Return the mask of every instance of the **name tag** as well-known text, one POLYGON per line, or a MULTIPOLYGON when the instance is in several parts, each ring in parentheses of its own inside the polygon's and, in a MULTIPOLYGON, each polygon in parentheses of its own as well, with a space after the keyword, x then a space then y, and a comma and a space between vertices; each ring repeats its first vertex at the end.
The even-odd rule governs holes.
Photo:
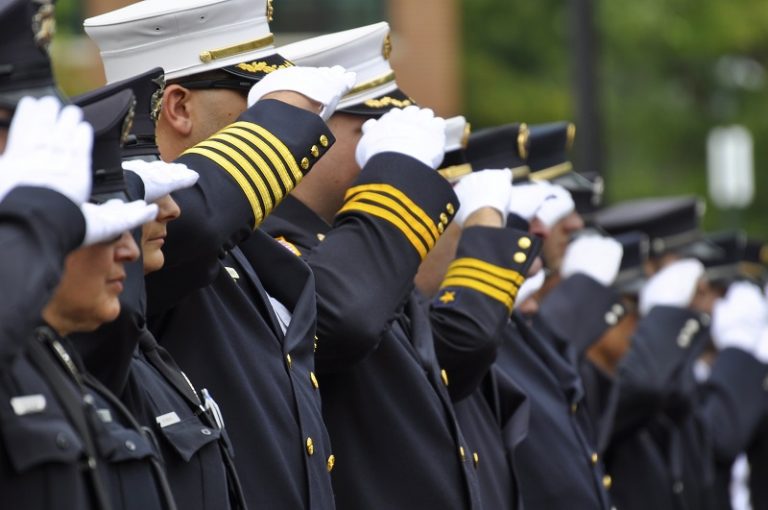
POLYGON ((177 423, 181 421, 177 413, 172 411, 163 415, 156 417, 156 421, 161 428, 164 428, 177 423))
POLYGON ((19 416, 41 412, 45 410, 47 404, 45 396, 41 394, 35 394, 11 398, 10 402, 15 414, 19 416))
POLYGON ((237 280, 240 278, 239 275, 235 269, 231 267, 225 267, 226 270, 230 276, 233 280, 237 280))

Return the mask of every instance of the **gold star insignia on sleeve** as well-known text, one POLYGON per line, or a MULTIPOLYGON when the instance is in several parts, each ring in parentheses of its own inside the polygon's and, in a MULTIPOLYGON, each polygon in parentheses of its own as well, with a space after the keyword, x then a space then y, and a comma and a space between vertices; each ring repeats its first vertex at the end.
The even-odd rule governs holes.
POLYGON ((452 302, 456 299, 454 291, 445 291, 439 299, 439 301, 443 303, 443 304, 447 304, 452 302))

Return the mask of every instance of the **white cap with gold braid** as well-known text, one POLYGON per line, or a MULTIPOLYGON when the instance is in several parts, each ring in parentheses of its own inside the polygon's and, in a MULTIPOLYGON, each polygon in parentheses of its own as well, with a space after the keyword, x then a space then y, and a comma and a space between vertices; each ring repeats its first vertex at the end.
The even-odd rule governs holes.
POLYGON ((379 116, 394 107, 406 107, 415 103, 399 90, 389 60, 392 49, 389 23, 381 22, 375 24, 300 41, 280 48, 280 54, 297 65, 319 67, 339 65, 357 74, 356 86, 338 103, 337 110, 364 115, 379 116))
POLYGON ((84 29, 100 49, 108 83, 137 75, 157 65, 165 69, 167 80, 221 68, 275 54, 274 39, 268 24, 272 17, 272 0, 144 0, 110 12, 84 20, 84 29))

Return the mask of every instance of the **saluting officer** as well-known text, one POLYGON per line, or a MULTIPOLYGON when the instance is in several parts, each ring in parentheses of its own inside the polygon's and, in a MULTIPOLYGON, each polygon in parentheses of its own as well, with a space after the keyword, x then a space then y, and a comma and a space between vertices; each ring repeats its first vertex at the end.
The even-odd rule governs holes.
POLYGON ((21 1, 8 3, 0 18, 8 29, 3 33, 13 51, 3 56, 7 71, 2 81, 2 107, 7 119, 16 110, 10 134, 3 133, 3 186, 34 185, 61 191, 67 198, 50 191, 21 188, 4 198, 5 218, 17 218, 16 238, 6 249, 16 265, 32 259, 35 268, 19 274, 27 281, 14 286, 21 301, 13 309, 15 317, 3 321, 3 347, 5 370, 1 427, 5 456, 1 478, 4 497, 25 508, 176 508, 163 489, 164 481, 149 441, 129 423, 131 417, 111 417, 116 408, 111 406, 109 392, 91 386, 76 354, 58 334, 96 326, 116 314, 122 261, 131 256, 131 246, 118 234, 141 223, 156 210, 142 203, 81 204, 91 193, 91 151, 93 132, 76 107, 60 108, 58 99, 48 97, 38 101, 20 98, 26 94, 41 95, 56 92, 45 47, 52 34, 53 4, 21 1), (61 257, 83 244, 66 258, 66 268, 60 282, 61 257), (34 246, 37 257, 25 258, 24 251, 34 246), (32 337, 32 328, 44 321, 49 325, 38 329, 32 337))
POLYGON ((323 398, 323 412, 335 450, 329 464, 338 508, 477 508, 479 504, 471 458, 464 449, 437 362, 429 321, 411 290, 412 279, 421 261, 433 246, 459 207, 449 184, 434 171, 444 154, 444 122, 428 110, 419 109, 398 87, 388 59, 392 50, 388 24, 380 23, 287 45, 280 51, 300 65, 339 65, 358 73, 353 89, 341 100, 329 123, 337 140, 337 145, 264 225, 271 234, 281 238, 308 262, 316 278, 318 298, 317 376, 311 375, 323 398))
POLYGON ((99 44, 110 83, 160 65, 165 69, 167 81, 158 118, 157 141, 162 159, 179 161, 201 174, 196 186, 172 195, 184 214, 168 226, 164 268, 147 276, 149 327, 196 384, 205 387, 222 408, 226 430, 237 452, 235 460, 249 507, 334 508, 327 460, 332 454, 321 415, 319 393, 313 388, 315 299, 313 276, 306 265, 257 228, 330 147, 334 139, 318 113, 331 115, 336 99, 348 89, 350 78, 341 70, 297 69, 275 52, 268 24, 272 2, 239 0, 190 2, 178 0, 171 2, 140 2, 84 22, 87 33, 99 44), (264 78, 250 100, 246 97, 254 83, 264 78))
POLYGON ((77 336, 73 339, 88 366, 126 405, 140 423, 154 432, 177 505, 181 508, 208 509, 244 508, 244 502, 232 455, 232 447, 214 412, 212 403, 197 392, 166 350, 158 345, 153 335, 146 329, 144 275, 160 269, 164 262, 162 248, 168 223, 179 217, 180 210, 168 193, 194 185, 197 179, 196 173, 179 164, 169 165, 158 161, 154 136, 155 120, 164 81, 163 69, 154 69, 135 77, 103 87, 75 99, 76 103, 86 107, 103 98, 135 91, 136 97, 132 127, 126 135, 127 142, 122 147, 122 159, 143 158, 123 164, 135 170, 126 173, 132 195, 158 205, 158 216, 134 234, 142 252, 140 260, 126 266, 125 292, 121 295, 121 313, 117 319, 94 332, 77 336), (144 161, 154 156, 155 162, 144 161))
POLYGON ((626 354, 615 369, 614 406, 605 461, 615 480, 614 491, 617 503, 631 509, 650 503, 662 508, 674 508, 681 504, 699 508, 718 508, 715 461, 730 463, 752 437, 761 417, 761 410, 751 403, 762 399, 766 367, 760 362, 757 348, 765 305, 760 291, 747 284, 736 284, 714 309, 713 340, 722 350, 706 383, 698 388, 693 376, 693 366, 707 342, 708 313, 713 312, 711 305, 700 299, 704 266, 697 260, 677 260, 684 254, 705 256, 715 248, 703 240, 697 224, 703 210, 694 197, 637 200, 619 204, 596 214, 596 223, 613 232, 636 228, 649 237, 650 257, 644 265, 656 271, 639 294, 640 320, 626 354))
MULTIPOLYGON (((473 133, 468 139, 474 150, 453 158, 454 166, 440 170, 449 177, 475 169, 471 175, 466 174, 455 188, 461 205, 459 219, 454 222, 420 268, 416 283, 428 295, 433 296, 431 316, 435 332, 438 357, 446 373, 456 415, 477 472, 483 508, 520 508, 520 495, 513 468, 503 446, 507 440, 513 442, 527 429, 525 394, 513 381, 490 369, 496 355, 500 330, 505 326, 512 308, 519 302, 527 270, 534 266, 540 241, 528 232, 527 226, 520 230, 516 224, 507 222, 509 212, 525 208, 525 202, 512 184, 511 174, 516 170, 480 170, 482 165, 520 169, 524 164, 519 154, 520 147, 525 147, 526 124, 517 124, 480 133, 481 141, 473 133), (461 238, 457 244, 454 233, 463 222, 461 238), (512 276, 511 285, 504 280, 512 276)), ((540 194, 537 199, 543 202, 546 195, 540 194)))

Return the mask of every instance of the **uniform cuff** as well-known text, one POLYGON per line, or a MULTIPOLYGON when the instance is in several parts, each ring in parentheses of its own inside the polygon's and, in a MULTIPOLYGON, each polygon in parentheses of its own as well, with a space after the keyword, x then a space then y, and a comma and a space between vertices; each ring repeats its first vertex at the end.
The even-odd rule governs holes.
POLYGON ((397 229, 409 242, 421 259, 432 249, 458 210, 458 200, 449 183, 436 172, 414 158, 396 153, 389 152, 378 154, 369 160, 356 182, 345 194, 345 203, 337 215, 354 214, 363 214, 376 217, 389 223, 397 229))

